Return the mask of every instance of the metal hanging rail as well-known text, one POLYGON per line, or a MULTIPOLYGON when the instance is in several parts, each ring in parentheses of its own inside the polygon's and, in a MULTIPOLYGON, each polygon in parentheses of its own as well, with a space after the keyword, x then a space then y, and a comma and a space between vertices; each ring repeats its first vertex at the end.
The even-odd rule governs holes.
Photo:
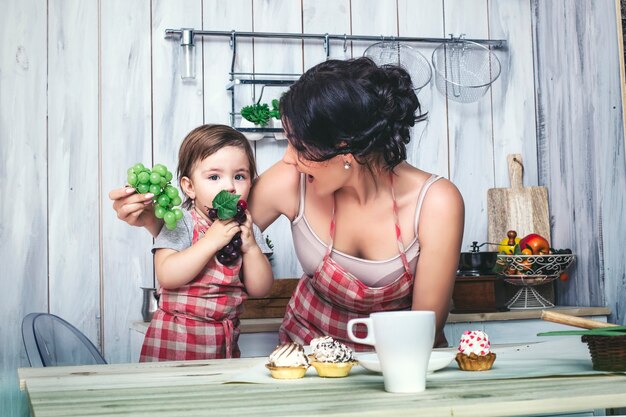
POLYGON ((343 49, 346 50, 348 41, 401 42, 435 43, 437 44, 458 42, 462 38, 466 41, 468 41, 497 48, 506 48, 507 40, 478 39, 471 39, 465 38, 463 34, 456 38, 452 33, 449 38, 409 37, 401 36, 367 35, 329 34, 286 33, 276 32, 239 32, 234 30, 230 31, 211 31, 197 30, 190 28, 183 28, 179 29, 165 29, 165 38, 172 38, 177 37, 181 39, 181 46, 193 48, 195 36, 230 37, 230 45, 233 50, 233 54, 231 66, 231 73, 234 72, 234 68, 236 52, 236 42, 237 38, 259 38, 282 39, 322 39, 327 60, 330 54, 330 40, 343 40, 343 49))
MULTIPOLYGON (((446 43, 455 41, 455 37, 447 38, 437 38, 415 37, 396 36, 374 35, 321 34, 291 33, 267 32, 250 32, 228 31, 209 31, 189 29, 165 29, 165 37, 182 37, 184 31, 188 30, 192 32, 194 36, 220 36, 234 38, 234 37, 251 38, 299 39, 320 39, 327 40, 362 41, 385 41, 408 42, 433 43, 446 43)), ((498 48, 502 48, 506 46, 506 40, 478 39, 473 39, 465 38, 465 40, 498 48)))

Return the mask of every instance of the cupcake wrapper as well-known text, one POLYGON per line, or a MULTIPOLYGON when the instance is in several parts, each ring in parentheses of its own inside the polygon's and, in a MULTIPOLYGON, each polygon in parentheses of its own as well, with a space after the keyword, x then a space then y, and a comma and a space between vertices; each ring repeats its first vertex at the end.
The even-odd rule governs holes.
POLYGON ((307 370, 308 366, 282 367, 277 367, 266 364, 266 368, 270 370, 271 376, 276 379, 298 379, 304 377, 307 370))
POLYGON ((460 369, 466 371, 482 371, 491 369, 496 358, 496 354, 492 352, 482 356, 471 353, 468 355, 458 352, 455 359, 458 364, 460 369))
POLYGON ((344 377, 348 375, 351 369, 355 365, 359 362, 339 362, 335 363, 331 362, 320 362, 314 361, 310 363, 316 370, 320 377, 337 378, 344 377))

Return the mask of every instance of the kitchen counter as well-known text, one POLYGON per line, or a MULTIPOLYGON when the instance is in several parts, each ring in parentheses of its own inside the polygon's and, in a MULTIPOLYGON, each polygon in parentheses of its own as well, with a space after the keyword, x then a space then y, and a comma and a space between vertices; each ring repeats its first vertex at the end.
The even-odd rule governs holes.
MULTIPOLYGON (((529 309, 527 310, 513 310, 505 312, 476 313, 466 314, 449 314, 447 323, 485 322, 490 321, 504 321, 517 320, 540 319, 542 309, 529 309)), ((263 319, 242 319, 241 324, 241 332, 246 333, 269 332, 277 332, 281 324, 282 318, 265 318, 263 319)), ((560 306, 548 310, 550 310, 579 317, 591 317, 602 316, 607 317, 610 313, 610 309, 603 307, 572 307, 560 306)), ((132 328, 137 331, 145 334, 149 323, 141 321, 136 321, 132 323, 132 328)))
MULTIPOLYGON (((457 345, 464 330, 480 330, 486 332, 494 343, 526 343, 541 340, 535 335, 540 332, 571 329, 571 327, 541 320, 540 316, 542 310, 513 310, 506 312, 479 313, 463 314, 450 314, 443 332, 451 346, 457 345)), ((278 343, 278 331, 283 318, 255 318, 241 320, 241 335, 239 340, 242 356, 246 357, 268 355, 278 343)), ((557 307, 550 310, 570 315, 595 319, 604 322, 611 311, 605 307, 557 307)), ((131 351, 131 361, 138 361, 140 351, 148 325, 148 323, 141 321, 132 322, 130 327, 131 351)))
MULTIPOLYGON (((447 323, 470 322, 497 321, 517 320, 540 319, 541 315, 542 309, 527 309, 525 310, 512 310, 504 312, 475 313, 461 314, 449 314, 447 323)), ((592 316, 608 316, 611 312, 609 308, 605 307, 578 307, 559 306, 545 310, 556 311, 560 313, 579 317, 592 316)))

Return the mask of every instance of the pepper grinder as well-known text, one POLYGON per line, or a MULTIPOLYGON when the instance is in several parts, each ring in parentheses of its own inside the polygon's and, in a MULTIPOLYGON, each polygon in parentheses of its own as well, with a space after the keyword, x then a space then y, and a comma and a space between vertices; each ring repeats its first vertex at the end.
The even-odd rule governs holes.
POLYGON ((158 309, 158 296, 155 288, 141 287, 143 291, 142 315, 144 322, 151 322, 154 312, 158 309))

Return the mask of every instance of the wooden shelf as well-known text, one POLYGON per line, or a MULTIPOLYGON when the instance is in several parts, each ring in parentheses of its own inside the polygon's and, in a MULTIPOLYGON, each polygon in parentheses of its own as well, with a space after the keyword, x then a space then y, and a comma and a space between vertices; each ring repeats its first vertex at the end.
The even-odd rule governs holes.
POLYGON ((253 85, 276 86, 289 86, 297 80, 277 79, 235 79, 235 80, 228 82, 225 89, 232 91, 236 85, 253 85))
POLYGON ((258 133, 266 132, 281 133, 285 131, 281 128, 255 128, 235 127, 235 129, 241 132, 245 132, 258 133))

